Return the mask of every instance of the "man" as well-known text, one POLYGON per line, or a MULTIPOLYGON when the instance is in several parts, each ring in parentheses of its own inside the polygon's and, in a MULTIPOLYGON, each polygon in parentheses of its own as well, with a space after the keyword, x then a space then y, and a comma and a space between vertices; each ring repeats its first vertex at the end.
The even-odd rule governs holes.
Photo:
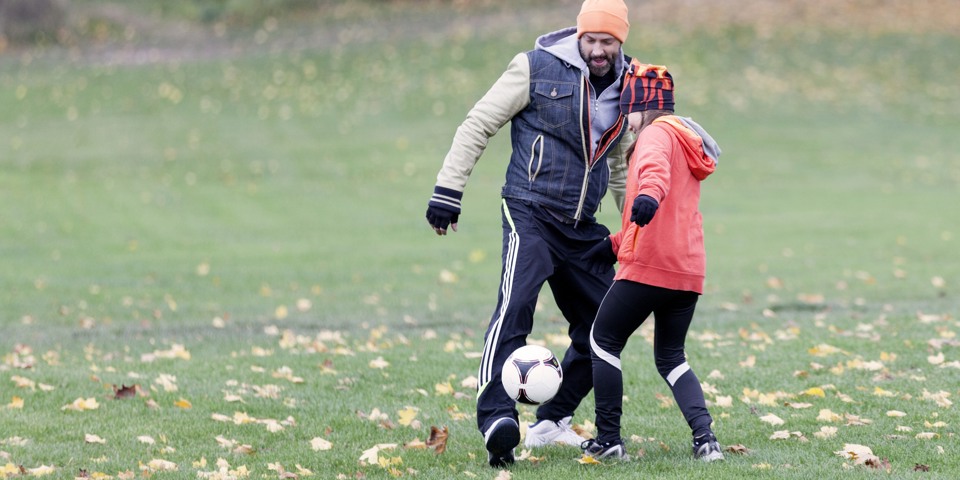
POLYGON ((560 310, 568 322, 571 344, 561 360, 565 379, 555 399, 537 409, 537 422, 528 428, 524 446, 532 447, 555 443, 579 446, 583 439, 571 429, 572 414, 593 386, 588 332, 603 296, 612 282, 613 268, 594 269, 582 258, 592 245, 609 235, 609 229, 597 223, 594 215, 609 185, 617 206, 621 211, 625 176, 625 147, 633 139, 619 110, 622 77, 630 61, 620 49, 629 32, 628 11, 623 0, 584 0, 575 26, 538 37, 535 49, 515 56, 505 71, 459 126, 440 172, 425 216, 437 235, 446 235, 448 227, 456 232, 466 181, 489 141, 507 122, 511 122, 512 153, 501 193, 503 225, 502 274, 498 302, 486 333, 479 374, 477 417, 491 467, 501 467, 514 461, 513 449, 520 443, 517 405, 505 392, 500 381, 501 366, 512 351, 524 345, 533 325, 533 313, 542 284, 548 282, 560 310))

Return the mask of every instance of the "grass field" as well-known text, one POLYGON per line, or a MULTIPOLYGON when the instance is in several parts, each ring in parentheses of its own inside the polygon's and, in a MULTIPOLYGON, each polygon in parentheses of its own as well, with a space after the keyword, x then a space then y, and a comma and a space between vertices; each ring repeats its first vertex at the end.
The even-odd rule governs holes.
MULTIPOLYGON (((960 47, 954 2, 862 2, 647 2, 632 9, 628 54, 669 66, 677 82, 678 111, 707 126, 724 150, 718 171, 704 185, 702 208, 707 236, 708 280, 688 342, 688 357, 704 385, 723 447, 737 447, 722 464, 703 465, 689 458, 689 432, 652 363, 650 330, 645 325, 625 351, 625 433, 633 462, 584 466, 576 450, 554 447, 528 453, 506 474, 489 468, 475 423, 473 386, 483 334, 496 299, 500 251, 498 195, 509 147, 508 131, 494 139, 468 183, 459 232, 440 239, 428 228, 422 214, 454 129, 515 53, 529 48, 538 34, 572 24, 580 2, 528 1, 510 9, 495 3, 323 3, 312 18, 270 17, 253 25, 203 24, 133 2, 107 16, 101 35, 39 50, 8 45, 0 53, 0 464, 0 478, 48 475, 52 478, 526 478, 960 478, 957 428, 960 310, 960 211, 956 207, 960 183, 960 47), (445 448, 426 447, 432 427, 447 428, 445 448), (869 447, 876 459, 843 455, 849 444, 869 447)), ((563 351, 566 325, 545 288, 532 340, 563 351)), ((592 395, 573 420, 588 436, 593 426, 592 395)), ((616 225, 619 212, 605 201, 600 220, 616 225)))

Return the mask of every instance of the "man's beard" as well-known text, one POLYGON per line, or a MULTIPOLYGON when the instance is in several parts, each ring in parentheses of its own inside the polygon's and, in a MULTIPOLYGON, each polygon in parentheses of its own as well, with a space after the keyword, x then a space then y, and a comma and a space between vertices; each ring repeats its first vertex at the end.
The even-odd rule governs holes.
POLYGON ((613 67, 614 59, 610 56, 596 56, 585 59, 589 70, 592 76, 602 77, 608 74, 613 67), (607 62, 601 66, 595 66, 592 60, 596 58, 606 58, 607 62))

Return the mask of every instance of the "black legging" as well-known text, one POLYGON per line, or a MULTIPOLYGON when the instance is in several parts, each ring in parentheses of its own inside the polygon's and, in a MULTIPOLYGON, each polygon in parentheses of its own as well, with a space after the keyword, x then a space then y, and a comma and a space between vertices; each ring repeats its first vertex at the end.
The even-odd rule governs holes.
POLYGON ((694 435, 702 434, 711 427, 712 419, 706 407, 703 392, 698 379, 686 361, 684 350, 685 339, 699 296, 696 292, 671 290, 619 279, 611 287, 600 306, 591 334, 591 349, 596 407, 596 422, 599 442, 620 442, 620 420, 622 413, 623 381, 620 356, 630 336, 653 312, 655 321, 653 353, 656 367, 671 388, 675 399, 694 435))

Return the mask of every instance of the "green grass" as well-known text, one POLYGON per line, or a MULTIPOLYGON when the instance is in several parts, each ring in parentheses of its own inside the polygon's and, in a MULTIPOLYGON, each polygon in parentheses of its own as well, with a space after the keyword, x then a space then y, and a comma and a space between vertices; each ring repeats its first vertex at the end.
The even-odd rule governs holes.
MULTIPOLYGON (((475 374, 482 336, 495 301, 500 253, 498 194, 509 146, 507 131, 493 140, 467 186, 459 233, 438 239, 422 220, 425 204, 455 127, 515 53, 529 47, 538 33, 560 25, 541 15, 519 30, 496 16, 483 28, 438 28, 460 11, 439 7, 416 20, 400 6, 369 12, 389 27, 367 39, 337 33, 351 30, 348 12, 324 41, 291 49, 215 50, 199 57, 191 46, 151 62, 109 61, 91 52, 11 50, 0 56, 0 233, 0 465, 54 466, 56 479, 97 472, 117 478, 160 458, 176 463, 177 472, 155 472, 156 478, 193 478, 216 469, 217 458, 249 469, 251 478, 275 478, 271 463, 297 473, 297 463, 320 478, 492 477, 475 423, 473 391, 460 383, 475 374), (402 447, 415 439, 426 441, 431 426, 447 426, 450 434, 445 453, 402 447), (273 433, 262 424, 216 421, 213 414, 235 415, 292 422, 273 433), (395 470, 358 461, 366 450, 383 442, 399 446, 380 455, 395 470), (112 386, 139 384, 143 396, 114 401, 112 386), (217 435, 251 447, 253 453, 237 453, 217 443, 217 435), (191 357, 147 360, 182 344, 191 357), (73 412, 63 406, 93 397, 100 408, 73 412), (399 424, 401 409, 418 409, 413 426, 399 424), (334 444, 331 450, 313 451, 310 440, 320 437, 334 444), (437 36, 407 32, 433 23, 437 36), (176 391, 165 390, 162 375, 175 376, 176 391), (100 435, 107 443, 84 443, 84 434, 100 435), (458 396, 437 387, 449 382, 458 396)), ((702 203, 708 246, 708 281, 688 342, 688 355, 712 401, 731 396, 732 406, 712 408, 721 443, 750 449, 715 466, 689 459, 689 434, 675 405, 660 404, 669 391, 653 366, 646 325, 626 350, 624 434, 635 462, 581 466, 576 450, 550 447, 511 468, 514 478, 835 478, 952 478, 958 476, 956 406, 943 407, 923 395, 945 392, 957 403, 956 368, 935 366, 927 358, 942 353, 946 364, 958 361, 958 188, 960 39, 944 33, 784 27, 778 35, 763 36, 747 24, 689 31, 664 25, 631 37, 627 49, 641 58, 668 63, 677 80, 679 109, 708 128, 724 149, 718 172, 705 183, 702 203), (889 464, 889 473, 851 464, 834 453, 847 443, 865 444, 889 464), (822 408, 871 420, 866 426, 816 420, 822 408), (768 440, 778 429, 802 433, 804 439, 768 440), (823 425, 838 427, 831 439, 813 436, 823 425), (759 419, 772 412, 787 423, 775 427, 759 419), (841 350, 824 356, 811 349, 825 343, 841 350), (825 397, 802 394, 823 387, 825 397)), ((565 325, 546 288, 533 337, 561 352, 565 325)), ((575 424, 592 425, 592 396, 578 409, 575 424)), ((271 35, 280 44, 303 31, 298 23, 271 35)), ((600 219, 616 225, 618 213, 606 201, 600 219)))

